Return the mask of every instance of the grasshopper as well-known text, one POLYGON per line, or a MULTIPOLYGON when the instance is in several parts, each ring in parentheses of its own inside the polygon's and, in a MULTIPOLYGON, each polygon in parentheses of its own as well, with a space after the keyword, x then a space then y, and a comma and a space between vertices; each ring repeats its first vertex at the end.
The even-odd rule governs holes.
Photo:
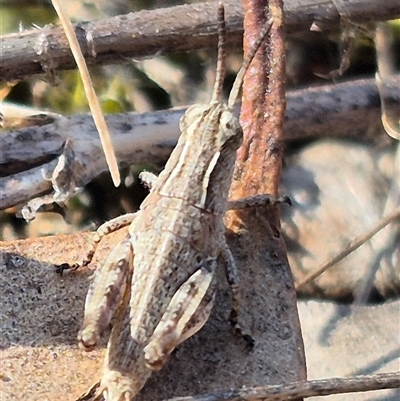
MULTIPOLYGON (((150 187, 150 192, 137 213, 122 216, 99 227, 97 243, 103 235, 123 225, 130 224, 127 237, 113 249, 103 264, 95 273, 87 295, 83 325, 78 335, 79 346, 88 351, 92 350, 115 313, 116 317, 108 344, 102 379, 94 399, 101 399, 102 395, 106 401, 129 401, 140 391, 153 371, 161 369, 171 353, 176 347, 203 327, 210 314, 215 294, 215 275, 218 258, 225 262, 228 281, 232 290, 232 307, 230 322, 249 344, 253 344, 252 338, 241 329, 238 322, 239 294, 236 263, 226 241, 223 219, 227 209, 242 207, 237 201, 230 204, 227 199, 236 158, 236 152, 242 141, 242 129, 232 110, 242 84, 246 70, 269 30, 270 24, 266 25, 252 51, 237 75, 227 104, 222 101, 222 88, 225 72, 225 31, 224 8, 220 3, 218 12, 219 36, 217 73, 211 103, 191 106, 180 120, 180 138, 165 167, 158 177, 148 173, 141 173, 141 179, 150 187)), ((265 199, 253 199, 253 204, 265 203, 265 199)))

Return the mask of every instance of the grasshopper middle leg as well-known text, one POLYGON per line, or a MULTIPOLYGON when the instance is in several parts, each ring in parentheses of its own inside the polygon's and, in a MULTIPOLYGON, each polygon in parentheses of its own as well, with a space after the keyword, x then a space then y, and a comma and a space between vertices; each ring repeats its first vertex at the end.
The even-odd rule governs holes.
POLYGON ((124 227, 132 223, 137 213, 129 213, 117 217, 111 220, 104 223, 97 229, 93 238, 88 245, 88 249, 86 254, 82 261, 82 262, 71 265, 66 263, 56 266, 56 272, 62 275, 65 270, 76 270, 80 268, 88 265, 92 260, 98 245, 103 237, 124 227))
POLYGON ((286 203, 291 206, 292 203, 290 198, 287 196, 274 197, 273 195, 265 194, 259 195, 252 196, 245 198, 236 200, 228 201, 228 205, 227 210, 236 210, 249 208, 261 206, 265 206, 277 204, 282 203, 286 203))

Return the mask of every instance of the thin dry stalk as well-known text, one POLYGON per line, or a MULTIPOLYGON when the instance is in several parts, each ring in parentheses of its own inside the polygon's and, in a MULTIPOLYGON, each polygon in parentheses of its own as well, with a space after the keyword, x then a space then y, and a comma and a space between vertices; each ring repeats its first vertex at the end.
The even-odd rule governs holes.
POLYGON ((98 131, 109 169, 113 182, 117 188, 120 184, 120 178, 117 161, 115 155, 109 131, 97 96, 95 92, 89 72, 75 33, 72 23, 60 0, 52 0, 53 5, 59 17, 68 40, 71 51, 77 64, 80 75, 83 83, 84 89, 95 124, 98 131))
POLYGON ((241 390, 227 390, 212 394, 192 397, 175 397, 166 401, 288 401, 303 397, 304 398, 337 394, 370 391, 384 389, 391 389, 400 388, 400 372, 394 372, 363 376, 357 376, 349 378, 334 378, 318 380, 296 382, 280 385, 276 385, 239 389, 241 390))
POLYGON ((322 266, 317 269, 313 272, 306 276, 301 282, 296 284, 296 290, 299 290, 319 276, 327 270, 343 259, 358 248, 375 235, 381 230, 393 221, 400 218, 400 206, 393 211, 393 212, 386 216, 375 225, 372 229, 365 233, 359 236, 352 241, 334 257, 328 261, 322 264, 322 266))
POLYGON ((381 100, 382 116, 381 118, 383 126, 388 134, 395 139, 400 140, 400 118, 399 105, 390 98, 389 93, 392 88, 398 87, 398 81, 395 74, 396 70, 394 63, 394 56, 395 52, 393 35, 386 22, 377 23, 375 38, 375 44, 377 57, 378 69, 376 76, 376 82, 379 92, 381 100))

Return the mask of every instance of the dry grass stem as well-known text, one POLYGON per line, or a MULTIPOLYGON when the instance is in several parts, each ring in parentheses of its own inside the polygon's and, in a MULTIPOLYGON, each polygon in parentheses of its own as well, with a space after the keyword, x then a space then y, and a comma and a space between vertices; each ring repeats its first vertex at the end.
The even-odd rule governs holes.
POLYGON ((322 396, 336 394, 359 392, 387 389, 400 388, 400 372, 393 372, 364 376, 356 376, 348 378, 335 378, 307 381, 294 382, 286 384, 247 388, 236 390, 227 390, 212 394, 192 397, 175 397, 166 401, 266 401, 286 401, 317 396, 322 396))
POLYGON ((313 272, 305 277, 301 282, 296 284, 295 287, 297 291, 319 276, 327 270, 343 259, 358 248, 384 228, 393 221, 400 217, 400 206, 392 212, 386 216, 381 220, 371 229, 365 233, 357 237, 352 241, 342 250, 334 257, 328 261, 322 264, 322 266, 317 269, 313 272))
MULTIPOLYGON (((113 182, 117 188, 120 184, 120 178, 117 161, 115 155, 109 131, 97 96, 95 92, 89 72, 70 19, 67 14, 60 0, 52 0, 53 5, 59 17, 69 43, 72 53, 77 64, 80 75, 83 82, 84 89, 89 105, 95 124, 99 134, 106 159, 113 182)), ((90 38, 86 38, 89 42, 90 38)))

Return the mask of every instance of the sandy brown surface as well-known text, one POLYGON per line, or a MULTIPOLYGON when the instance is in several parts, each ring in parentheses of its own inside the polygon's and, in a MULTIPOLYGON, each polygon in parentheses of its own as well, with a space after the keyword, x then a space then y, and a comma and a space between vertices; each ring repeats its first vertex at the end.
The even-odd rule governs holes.
MULTIPOLYGON (((61 278, 55 274, 53 265, 23 258, 17 254, 32 258, 47 249, 49 261, 57 262, 60 252, 70 255, 71 261, 85 252, 85 245, 91 234, 80 235, 14 242, 12 247, 3 243, 0 264, 1 276, 1 387, 0 399, 9 401, 30 400, 74 400, 100 377, 105 344, 90 354, 80 351, 76 344, 76 336, 82 317, 83 307, 90 271, 65 275, 61 278)), ((138 400, 160 400, 171 396, 202 393, 224 388, 277 383, 284 373, 295 368, 290 363, 290 356, 299 354, 299 350, 284 347, 293 335, 289 328, 268 324, 269 306, 264 306, 262 320, 247 312, 253 322, 252 329, 257 335, 257 346, 249 353, 240 339, 235 337, 226 319, 230 293, 223 284, 212 317, 203 330, 178 348, 165 368, 149 380, 138 400), (271 348, 267 340, 271 337, 281 339, 281 348, 271 348)), ((307 359, 309 379, 367 374, 400 370, 400 301, 393 301, 377 306, 365 306, 356 308, 327 301, 300 301, 298 305, 307 359)), ((395 401, 400 394, 394 390, 371 393, 331 396, 332 400, 378 400, 395 401)), ((106 242, 96 255, 97 261, 111 244, 106 242)), ((115 235, 112 242, 125 235, 123 231, 115 235)))
MULTIPOLYGON (((79 350, 76 343, 76 338, 82 318, 84 301, 91 272, 66 273, 61 277, 55 273, 53 265, 42 261, 57 263, 79 261, 85 253, 86 243, 93 234, 75 234, 77 235, 52 237, 0 244, 1 254, 0 264, 1 318, 1 399, 10 401, 25 400, 74 400, 100 377, 105 343, 97 350, 91 353, 85 353, 79 350)), ((209 321, 201 331, 178 348, 163 371, 152 376, 138 400, 150 400, 163 399, 174 396, 211 392, 217 389, 264 383, 278 383, 283 380, 294 380, 304 377, 302 345, 297 318, 295 298, 288 298, 278 292, 278 288, 267 292, 266 283, 250 277, 260 273, 253 272, 247 279, 243 277, 243 305, 245 309, 244 320, 249 323, 257 344, 252 352, 247 349, 242 339, 235 335, 227 320, 230 304, 230 295, 222 270, 216 305, 209 321), (264 302, 269 296, 273 296, 276 301, 264 302)), ((108 237, 98 250, 93 266, 106 254, 110 246, 125 235, 124 231, 108 237)))

